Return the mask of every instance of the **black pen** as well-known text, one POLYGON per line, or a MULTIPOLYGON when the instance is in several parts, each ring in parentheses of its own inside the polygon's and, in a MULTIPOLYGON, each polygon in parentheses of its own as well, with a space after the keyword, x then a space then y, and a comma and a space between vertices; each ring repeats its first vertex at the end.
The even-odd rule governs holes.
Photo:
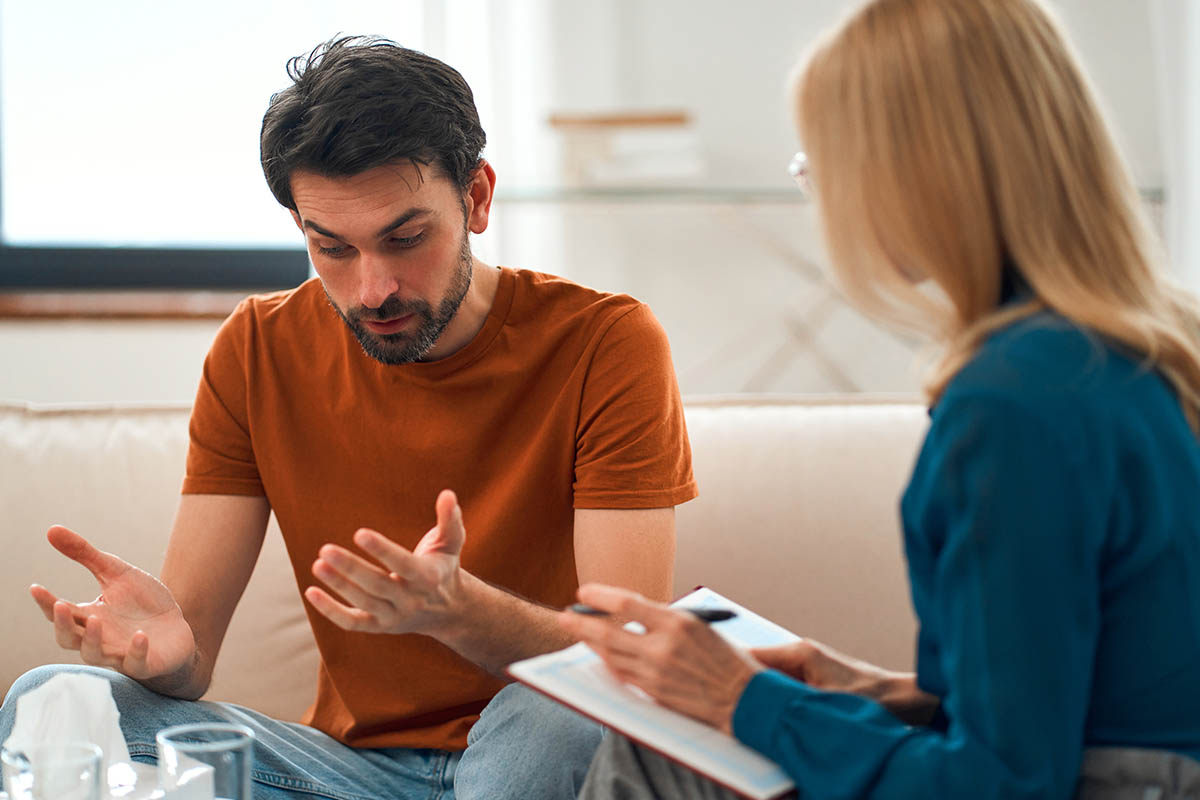
MULTIPOLYGON (((706 623, 713 623, 728 620, 737 616, 736 612, 728 609, 710 608, 682 608, 706 623)), ((577 603, 567 607, 570 612, 591 616, 609 617, 610 613, 582 603, 577 603)))

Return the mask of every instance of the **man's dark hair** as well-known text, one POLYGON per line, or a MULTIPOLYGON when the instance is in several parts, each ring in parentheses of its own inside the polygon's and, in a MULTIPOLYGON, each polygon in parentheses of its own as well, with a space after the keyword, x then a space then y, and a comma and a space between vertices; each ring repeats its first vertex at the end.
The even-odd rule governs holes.
POLYGON ((286 68, 293 85, 272 96, 261 130, 261 162, 270 190, 283 206, 296 210, 289 183, 292 173, 300 168, 327 177, 348 177, 391 162, 405 161, 438 167, 456 186, 464 189, 471 184, 485 141, 470 87, 456 70, 434 58, 382 38, 349 36, 324 42, 309 53, 289 60, 286 68))

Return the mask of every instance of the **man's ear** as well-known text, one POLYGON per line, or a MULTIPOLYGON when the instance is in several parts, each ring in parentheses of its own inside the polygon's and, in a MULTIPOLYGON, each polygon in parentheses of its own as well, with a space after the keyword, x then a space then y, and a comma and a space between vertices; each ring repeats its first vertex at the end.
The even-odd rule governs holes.
POLYGON ((304 229, 302 220, 300 216, 297 211, 293 209, 289 209, 290 212, 298 229, 303 233, 304 229))
POLYGON ((494 170, 486 160, 481 159, 480 166, 476 169, 471 184, 467 187, 464 199, 467 212, 467 226, 470 231, 477 234, 483 233, 487 229, 496 181, 496 175, 494 170))

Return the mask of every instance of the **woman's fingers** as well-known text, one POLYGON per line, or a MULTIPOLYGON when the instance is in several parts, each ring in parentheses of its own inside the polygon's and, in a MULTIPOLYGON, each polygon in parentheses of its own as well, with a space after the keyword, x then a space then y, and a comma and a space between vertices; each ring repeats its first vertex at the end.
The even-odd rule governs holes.
POLYGON ((560 614, 560 624, 574 636, 595 649, 599 647, 611 652, 619 652, 631 655, 641 655, 645 647, 645 636, 626 630, 622 625, 607 619, 587 616, 568 611, 560 614))
POLYGON ((680 613, 663 604, 648 600, 636 592, 617 587, 592 583, 581 586, 578 592, 579 599, 584 603, 623 619, 638 621, 649 629, 667 625, 675 625, 680 613))
POLYGON ((657 674, 657 665, 641 655, 613 650, 601 647, 595 647, 595 652, 618 679, 645 688, 655 683, 654 679, 657 674))
POLYGON ((777 646, 752 649, 750 655, 769 668, 778 670, 794 677, 799 678, 808 671, 811 666, 823 658, 823 653, 809 640, 803 639, 799 641, 777 646))

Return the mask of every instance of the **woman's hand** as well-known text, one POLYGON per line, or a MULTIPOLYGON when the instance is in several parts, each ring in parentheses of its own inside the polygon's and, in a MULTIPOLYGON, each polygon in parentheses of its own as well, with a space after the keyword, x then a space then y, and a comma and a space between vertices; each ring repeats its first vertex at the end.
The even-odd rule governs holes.
POLYGON ((877 701, 896 717, 909 724, 918 725, 928 724, 936 711, 939 699, 918 689, 913 673, 892 672, 842 653, 814 640, 803 639, 786 645, 751 650, 750 655, 766 666, 784 673, 817 689, 860 695, 877 701))
POLYGON ((732 715, 746 685, 763 667, 747 654, 734 648, 695 616, 648 600, 637 594, 623 589, 589 583, 579 589, 578 596, 582 602, 610 613, 620 622, 565 612, 559 616, 563 627, 594 650, 618 679, 641 689, 662 705, 690 716, 728 733, 732 733, 732 715), (645 633, 639 634, 623 629, 622 624, 630 619, 644 625, 645 633))

